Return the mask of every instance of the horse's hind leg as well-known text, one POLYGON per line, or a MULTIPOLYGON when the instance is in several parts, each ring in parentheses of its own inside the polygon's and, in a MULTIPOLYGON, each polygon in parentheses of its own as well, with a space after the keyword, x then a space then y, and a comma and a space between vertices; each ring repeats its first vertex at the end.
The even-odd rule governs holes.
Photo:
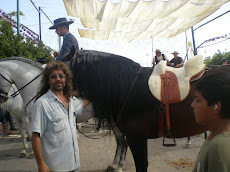
POLYGON ((205 140, 206 140, 208 136, 207 131, 203 134, 205 134, 205 140))
POLYGON ((134 160, 136 169, 136 172, 147 172, 148 163, 147 146, 147 139, 145 138, 131 138, 127 137, 128 146, 130 147, 134 160))
POLYGON ((187 142, 185 146, 185 148, 190 148, 191 146, 191 137, 187 137, 187 142))

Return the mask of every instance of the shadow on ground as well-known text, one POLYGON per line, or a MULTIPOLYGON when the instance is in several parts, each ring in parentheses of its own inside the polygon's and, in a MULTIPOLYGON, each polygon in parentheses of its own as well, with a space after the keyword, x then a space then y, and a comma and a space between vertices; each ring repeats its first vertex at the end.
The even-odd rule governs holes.
POLYGON ((102 170, 90 170, 84 171, 86 170, 82 171, 81 169, 81 172, 105 172, 105 169, 100 169, 102 170))

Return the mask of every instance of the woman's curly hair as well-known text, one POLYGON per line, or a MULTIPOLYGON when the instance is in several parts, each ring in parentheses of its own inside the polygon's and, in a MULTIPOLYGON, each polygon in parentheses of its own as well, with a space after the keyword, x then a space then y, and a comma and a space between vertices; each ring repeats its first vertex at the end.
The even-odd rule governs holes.
POLYGON ((66 84, 63 91, 65 96, 68 98, 69 101, 70 97, 74 96, 75 94, 73 90, 72 83, 72 76, 71 72, 67 66, 62 62, 58 61, 56 61, 48 64, 45 68, 42 73, 43 75, 41 82, 40 90, 38 92, 36 96, 36 100, 47 92, 50 88, 50 86, 48 82, 50 73, 55 70, 62 70, 66 76, 66 84))

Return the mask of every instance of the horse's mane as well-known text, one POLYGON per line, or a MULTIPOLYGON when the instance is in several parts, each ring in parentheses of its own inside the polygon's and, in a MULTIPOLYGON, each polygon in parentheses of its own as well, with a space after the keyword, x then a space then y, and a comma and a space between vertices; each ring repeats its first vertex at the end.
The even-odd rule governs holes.
MULTIPOLYGON (((118 55, 90 50, 78 51, 76 56, 72 65, 73 81, 74 89, 78 89, 77 90, 80 96, 88 99, 93 102, 95 116, 104 119, 109 120, 109 114, 114 116, 119 113, 124 102, 130 90, 131 86, 141 67, 140 65, 129 59, 118 55)), ((144 78, 149 77, 149 75, 145 73, 146 69, 143 69, 137 80, 133 89, 132 90, 132 96, 130 96, 127 104, 134 101, 133 96, 140 96, 136 88, 140 86, 140 81, 144 78)), ((146 91, 148 92, 149 90, 145 90, 145 88, 141 88, 144 95, 146 91)), ((152 68, 150 72, 147 73, 151 73, 152 68)), ((147 87, 147 80, 146 85, 147 87)))
POLYGON ((16 60, 18 60, 32 65, 42 70, 43 70, 43 67, 37 63, 30 59, 21 57, 6 57, 8 58, 4 58, 0 59, 0 61, 16 60))

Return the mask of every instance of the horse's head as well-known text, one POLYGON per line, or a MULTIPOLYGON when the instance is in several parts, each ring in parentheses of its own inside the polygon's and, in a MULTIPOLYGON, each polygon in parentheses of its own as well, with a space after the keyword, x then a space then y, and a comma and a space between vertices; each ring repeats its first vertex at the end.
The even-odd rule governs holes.
POLYGON ((6 101, 7 101, 8 97, 8 93, 13 83, 13 82, 9 75, 7 74, 5 73, 7 72, 2 72, 2 70, 0 70, 0 103, 2 103, 6 101))

